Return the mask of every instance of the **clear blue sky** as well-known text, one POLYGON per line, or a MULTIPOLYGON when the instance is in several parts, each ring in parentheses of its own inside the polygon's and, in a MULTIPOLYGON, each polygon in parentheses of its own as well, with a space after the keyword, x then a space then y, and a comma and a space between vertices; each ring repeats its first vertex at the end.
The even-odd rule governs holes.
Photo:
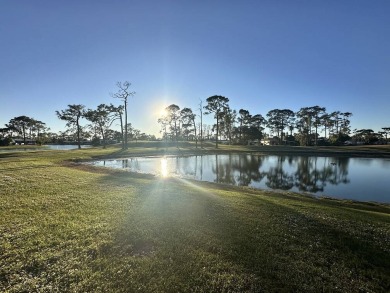
POLYGON ((88 108, 94 108, 101 103, 120 103, 109 95, 116 90, 116 81, 129 80, 137 93, 129 104, 129 120, 136 127, 147 133, 158 134, 159 128, 157 121, 161 108, 174 103, 182 107, 197 108, 199 101, 216 94, 229 97, 232 109, 246 108, 252 113, 265 115, 269 110, 286 108, 296 111, 302 107, 318 105, 326 107, 329 112, 337 110, 353 112, 352 128, 371 128, 377 131, 390 124, 390 0, 329 0, 325 1, 307 0, 178 1, 132 1, 106 0, 83 1, 0 0, 0 128, 15 116, 26 115, 44 122, 55 132, 65 129, 65 123, 56 117, 55 111, 67 108, 67 104, 83 104, 88 108))

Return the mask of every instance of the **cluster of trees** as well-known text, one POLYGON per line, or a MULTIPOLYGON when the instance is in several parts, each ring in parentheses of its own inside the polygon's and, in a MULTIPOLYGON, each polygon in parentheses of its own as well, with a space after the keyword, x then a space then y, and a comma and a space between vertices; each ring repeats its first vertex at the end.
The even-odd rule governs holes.
POLYGON ((127 82, 117 82, 118 91, 110 96, 121 100, 123 104, 118 106, 111 104, 99 104, 96 109, 87 109, 83 104, 77 104, 69 105, 66 109, 56 112, 57 117, 62 120, 66 121, 67 130, 58 134, 49 132, 50 128, 46 127, 46 124, 27 116, 21 116, 11 119, 5 128, 0 128, 1 136, 8 138, 1 141, 4 144, 9 144, 14 134, 19 135, 23 138, 23 143, 27 144, 29 140, 39 143, 46 142, 62 142, 67 140, 76 141, 81 149, 81 140, 91 139, 93 143, 100 143, 100 139, 104 146, 110 141, 121 141, 123 149, 128 147, 128 137, 137 140, 155 139, 154 136, 148 135, 133 127, 128 121, 127 113, 128 99, 136 93, 130 90, 131 83, 127 82), (110 128, 115 120, 120 120, 120 131, 116 131, 110 128), (90 123, 86 125, 81 125, 82 119, 85 119, 90 123))
MULTIPOLYGON (((325 107, 318 106, 304 107, 296 112, 289 109, 271 109, 264 117, 260 114, 252 114, 246 109, 235 110, 230 107, 228 98, 220 95, 215 95, 206 99, 207 103, 204 107, 201 100, 198 108, 195 113, 189 106, 181 109, 178 105, 172 104, 165 108, 165 113, 158 119, 163 139, 175 141, 184 140, 192 140, 196 142, 196 147, 205 140, 215 139, 216 148, 221 140, 226 141, 231 144, 245 144, 254 143, 302 145, 338 144, 349 142, 370 144, 377 142, 387 143, 390 132, 390 127, 383 127, 381 132, 376 133, 371 129, 356 129, 351 131, 350 119, 352 112, 335 111, 328 113, 325 107), (212 115, 215 121, 213 125, 203 124, 203 115, 212 115), (270 132, 265 134, 266 127, 270 132), (320 133, 325 133, 321 138, 320 133)), ((156 140, 155 136, 142 133, 139 129, 134 129, 128 121, 127 110, 129 99, 136 94, 130 90, 131 82, 117 82, 118 91, 110 96, 121 101, 122 105, 116 106, 112 104, 100 104, 94 109, 87 109, 81 104, 68 105, 66 109, 56 112, 57 118, 66 121, 67 130, 59 134, 51 133, 45 123, 27 116, 21 116, 11 119, 5 128, 0 128, 0 137, 12 138, 14 133, 21 136, 25 144, 27 138, 35 140, 39 143, 43 141, 58 141, 71 137, 72 141, 77 141, 80 149, 82 139, 91 139, 96 143, 102 142, 104 147, 110 141, 121 141, 123 149, 128 149, 128 139, 141 140, 156 140), (120 131, 111 130, 114 121, 120 121, 120 131), (91 123, 85 125, 81 125, 81 119, 85 119, 91 123)), ((3 139, 1 143, 6 144, 10 142, 3 139)))
POLYGON ((115 106, 111 103, 109 105, 105 104, 98 105, 96 109, 86 109, 84 105, 79 104, 75 105, 68 105, 67 109, 56 112, 58 118, 67 122, 66 126, 74 130, 77 135, 77 139, 79 148, 83 129, 80 124, 80 120, 83 118, 91 122, 87 126, 93 133, 93 139, 100 141, 100 137, 103 143, 103 147, 105 147, 108 140, 121 141, 123 150, 128 148, 128 139, 130 137, 136 140, 141 139, 155 139, 155 136, 149 136, 139 130, 132 127, 131 123, 128 123, 127 109, 128 105, 128 99, 136 94, 130 90, 131 83, 127 82, 117 82, 118 91, 110 96, 119 99, 123 102, 123 105, 115 106), (111 129, 112 123, 118 119, 120 123, 120 132, 111 129))
POLYGON ((179 106, 174 104, 166 107, 164 115, 158 119, 164 138, 172 140, 199 140, 210 139, 209 131, 215 134, 216 148, 219 140, 226 140, 230 143, 245 144, 256 141, 259 143, 266 138, 272 138, 272 144, 291 144, 308 145, 331 144, 341 144, 353 138, 357 141, 363 139, 365 143, 371 143, 376 140, 380 140, 383 136, 388 137, 390 127, 383 127, 383 132, 375 133, 371 130, 354 130, 355 137, 351 137, 351 127, 350 122, 351 112, 336 111, 328 113, 325 107, 318 106, 304 107, 296 112, 289 109, 274 109, 269 111, 264 118, 261 114, 252 115, 247 109, 234 110, 230 107, 228 98, 218 95, 207 98, 205 107, 200 104, 198 116, 191 109, 186 107, 181 110, 179 106), (202 114, 214 116, 215 124, 207 131, 207 125, 202 124, 202 114), (267 127, 271 133, 267 136, 264 131, 267 127), (196 116, 200 117, 200 122, 196 122, 196 116), (206 137, 202 134, 207 132, 206 137), (324 136, 320 137, 322 131, 324 136))
POLYGON ((379 142, 382 142, 387 143, 389 138, 390 132, 390 127, 381 127, 382 131, 376 132, 378 133, 375 132, 371 129, 357 129, 353 130, 353 137, 354 141, 363 144, 371 144, 379 142))
POLYGON ((207 99, 207 105, 202 108, 202 102, 200 103, 199 114, 195 114, 191 108, 186 107, 182 109, 177 105, 173 104, 165 108, 165 113, 158 120, 161 126, 161 131, 163 134, 163 138, 177 141, 181 139, 191 140, 195 140, 197 145, 198 139, 201 143, 205 138, 210 140, 210 133, 215 132, 216 138, 216 147, 218 147, 218 141, 222 139, 228 139, 231 143, 234 139, 240 142, 247 142, 262 137, 262 133, 264 129, 265 120, 260 114, 252 115, 246 110, 241 109, 237 115, 236 110, 232 110, 228 105, 229 99, 225 97, 215 95, 207 99), (208 115, 213 115, 216 123, 211 126, 203 124, 203 114, 208 115), (200 122, 196 122, 197 115, 200 119, 200 122), (239 126, 234 125, 239 122, 239 126))
POLYGON ((5 138, 8 133, 7 139, 2 141, 3 144, 8 144, 14 133, 21 135, 25 144, 27 143, 27 138, 32 139, 39 140, 42 138, 42 134, 49 130, 44 122, 35 119, 27 116, 18 116, 10 120, 9 123, 5 125, 5 128, 0 128, 0 132, 5 138))
POLYGON ((103 139, 103 145, 105 146, 108 138, 113 139, 117 136, 115 132, 111 131, 110 128, 112 124, 115 120, 120 119, 122 126, 122 121, 121 116, 123 112, 123 107, 119 106, 117 107, 111 104, 110 105, 102 104, 98 105, 96 109, 85 109, 85 106, 80 104, 75 104, 71 105, 68 105, 68 108, 60 111, 56 111, 58 118, 67 122, 66 125, 69 128, 74 129, 74 131, 77 135, 77 141, 80 149, 81 145, 81 137, 83 133, 83 128, 80 123, 82 118, 84 118, 92 123, 87 125, 94 134, 93 137, 95 138, 99 136, 103 139))

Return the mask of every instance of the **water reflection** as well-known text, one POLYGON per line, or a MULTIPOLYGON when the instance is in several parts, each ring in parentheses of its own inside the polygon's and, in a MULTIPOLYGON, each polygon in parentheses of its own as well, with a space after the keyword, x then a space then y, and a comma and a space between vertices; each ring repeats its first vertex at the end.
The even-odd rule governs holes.
POLYGON ((165 158, 161 158, 161 176, 165 178, 166 176, 167 178, 169 173, 168 170, 168 166, 167 159, 165 158))
MULTIPOLYGON (((291 189, 294 185, 294 176, 290 174, 286 171, 284 170, 283 165, 286 159, 284 156, 280 156, 277 160, 276 165, 269 168, 268 172, 264 172, 266 175, 267 180, 265 184, 266 184, 266 186, 272 189, 278 189, 287 190, 291 189)), ((289 160, 288 163, 291 164, 291 160, 289 160)))
MULTIPOLYGON (((47 144, 49 145, 44 145, 44 149, 45 148, 52 150, 69 150, 78 149, 78 145, 63 145, 47 144)), ((81 148, 89 148, 92 146, 90 145, 81 145, 81 148)))
POLYGON ((103 165, 108 167, 123 168, 136 172, 152 173, 163 177, 176 176, 198 180, 241 186, 249 186, 255 188, 288 190, 298 192, 306 192, 314 194, 322 194, 336 197, 349 198, 360 200, 372 200, 384 202, 390 202, 387 182, 390 177, 390 161, 382 159, 364 159, 324 157, 288 156, 235 155, 231 154, 228 155, 213 155, 182 157, 146 158, 131 158, 118 160, 93 162, 97 165, 103 165), (375 185, 375 194, 371 191, 375 185))

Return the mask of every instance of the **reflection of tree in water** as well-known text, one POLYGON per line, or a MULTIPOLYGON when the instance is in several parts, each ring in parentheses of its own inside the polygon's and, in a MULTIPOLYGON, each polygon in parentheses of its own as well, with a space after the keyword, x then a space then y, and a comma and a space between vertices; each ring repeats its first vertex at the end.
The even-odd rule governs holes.
POLYGON ((348 178, 348 172, 349 158, 340 158, 334 159, 331 165, 333 168, 333 172, 330 172, 329 177, 328 175, 327 181, 333 185, 337 185, 341 183, 346 184, 350 182, 348 178))
POLYGON ((220 160, 218 155, 215 155, 215 159, 216 159, 215 163, 215 167, 212 167, 212 170, 216 176, 215 182, 220 183, 235 184, 234 176, 232 168, 232 155, 229 155, 227 160, 226 161, 220 160))
POLYGON ((203 167, 202 162, 202 156, 185 156, 181 157, 177 157, 170 159, 169 172, 172 173, 179 175, 183 175, 187 177, 193 178, 197 178, 199 171, 199 179, 202 180, 203 167), (198 164, 199 162, 200 160, 200 164, 198 164))
POLYGON ((248 186, 252 182, 259 182, 264 176, 264 174, 260 172, 260 168, 263 162, 263 156, 243 155, 239 155, 233 166, 234 170, 236 170, 238 174, 237 177, 237 184, 241 186, 248 186))
MULTIPOLYGON (((275 167, 270 167, 269 171, 268 171, 266 176, 268 180, 265 184, 270 188, 275 189, 289 190, 290 189, 294 186, 294 177, 283 170, 283 164, 286 159, 284 156, 280 156, 275 167)), ((291 164, 293 160, 292 157, 289 157, 289 163, 291 164)))
POLYGON ((128 159, 123 159, 124 160, 121 160, 123 170, 124 169, 129 168, 129 164, 128 159))
POLYGON ((232 155, 230 154, 226 160, 222 160, 217 154, 216 159, 215 167, 212 167, 212 171, 216 176, 215 182, 220 183, 225 183, 243 186, 247 186, 253 181, 260 181, 264 175, 260 173, 260 167, 262 163, 262 159, 261 156, 243 155, 232 155))
POLYGON ((348 170, 349 158, 323 158, 323 166, 317 166, 318 158, 316 157, 299 157, 297 167, 295 174, 295 186, 298 187, 299 191, 303 191, 315 193, 323 190, 327 183, 332 183, 330 184, 336 185, 343 183, 345 184, 349 182, 348 175, 348 170))
POLYGON ((133 171, 140 171, 141 168, 140 167, 138 160, 135 158, 131 158, 129 159, 124 159, 120 160, 122 165, 122 168, 125 169, 133 169, 133 171))
MULTIPOLYGON (((327 184, 337 185, 349 183, 348 172, 349 158, 327 158, 287 156, 283 156, 277 157, 277 162, 266 171, 260 170, 266 157, 262 156, 246 155, 231 155, 215 155, 215 160, 211 166, 211 170, 214 175, 214 182, 243 186, 247 186, 266 178, 265 184, 268 188, 275 189, 289 190, 295 187, 300 191, 315 193, 318 192, 323 192, 327 184)), ((208 162, 209 156, 197 156, 188 158, 177 158, 172 163, 176 165, 176 170, 178 173, 196 177, 201 180, 203 179, 203 170, 209 170, 203 162, 208 162)), ((130 167, 139 169, 139 162, 129 162, 123 159, 122 163, 125 169, 130 167)))
POLYGON ((297 165, 297 169, 295 173, 295 186, 298 187, 299 191, 312 192, 314 193, 319 191, 323 191, 325 185, 326 185, 321 172, 317 169, 317 165, 318 157, 299 157, 297 165))

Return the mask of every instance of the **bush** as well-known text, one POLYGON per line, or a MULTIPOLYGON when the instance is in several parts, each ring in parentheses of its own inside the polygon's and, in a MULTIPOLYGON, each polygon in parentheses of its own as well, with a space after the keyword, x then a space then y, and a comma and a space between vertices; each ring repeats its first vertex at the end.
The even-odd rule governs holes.
POLYGON ((96 137, 93 137, 92 141, 91 139, 91 144, 94 146, 99 146, 101 145, 100 138, 96 137))
POLYGON ((13 138, 6 137, 5 138, 1 138, 0 141, 0 146, 9 146, 13 140, 11 139, 13 138))
POLYGON ((351 139, 351 137, 349 135, 341 133, 340 133, 336 135, 332 135, 329 139, 332 145, 344 145, 345 142, 351 139))

